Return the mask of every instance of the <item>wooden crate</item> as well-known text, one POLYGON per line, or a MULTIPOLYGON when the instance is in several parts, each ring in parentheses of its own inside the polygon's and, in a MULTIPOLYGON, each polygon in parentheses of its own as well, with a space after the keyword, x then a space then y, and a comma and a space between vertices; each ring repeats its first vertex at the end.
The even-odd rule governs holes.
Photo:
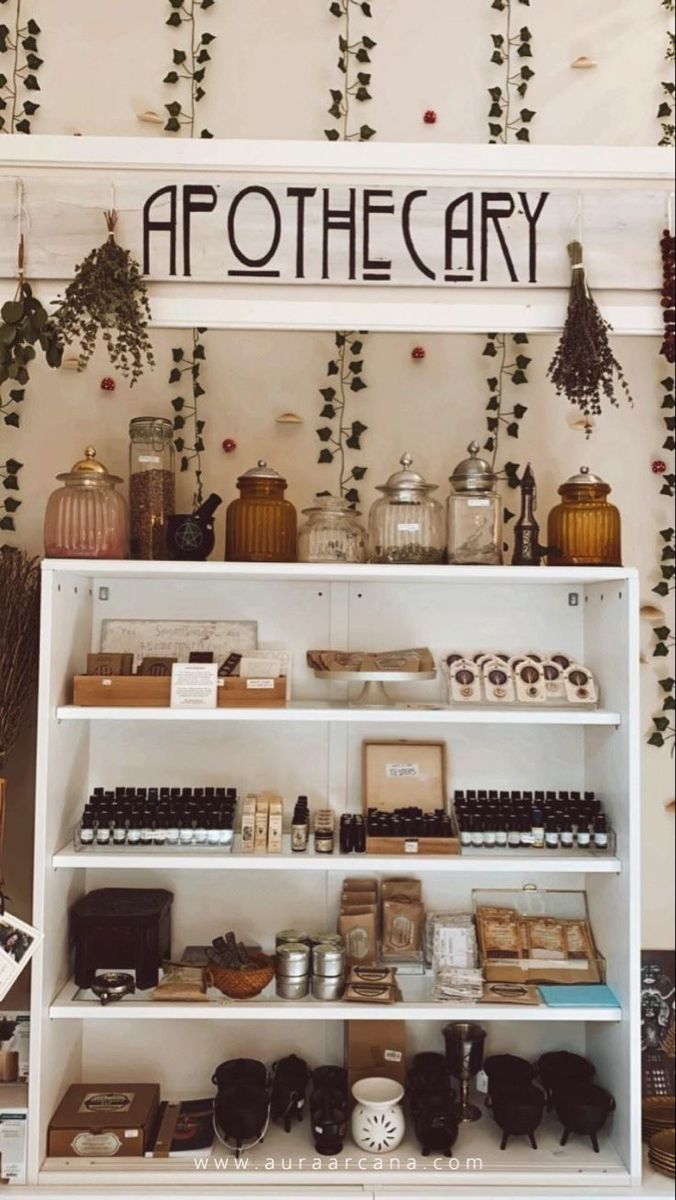
MULTIPOLYGON (((365 818, 370 806, 389 812, 412 804, 430 812, 442 807, 447 812, 447 765, 446 744, 442 742, 370 741, 362 743, 362 802, 365 818), (423 765, 418 775, 411 777, 387 777, 384 767, 384 759, 389 757, 423 765)), ((367 854, 409 857, 460 854, 460 843, 457 837, 392 838, 366 836, 367 854)))
MULTIPOLYGON (((171 681, 169 677, 137 676, 75 676, 73 684, 73 702, 75 706, 94 707, 169 707, 171 699, 171 681)), ((286 703, 286 678, 259 680, 226 677, 218 680, 218 708, 251 707, 256 708, 283 707, 286 703)))

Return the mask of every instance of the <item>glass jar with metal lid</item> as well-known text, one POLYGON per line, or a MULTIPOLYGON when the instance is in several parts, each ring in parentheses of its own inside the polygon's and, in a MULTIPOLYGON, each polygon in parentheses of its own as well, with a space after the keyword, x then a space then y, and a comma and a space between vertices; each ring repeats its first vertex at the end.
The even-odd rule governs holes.
POLYGON ((445 549, 445 521, 443 508, 430 494, 437 489, 435 485, 427 483, 422 475, 412 469, 413 458, 407 453, 400 460, 402 469, 390 476, 386 483, 377 488, 383 495, 371 508, 369 519, 369 547, 370 561, 376 563, 409 564, 435 564, 443 561, 445 549))
POLYGON ((592 566, 622 566, 621 519, 619 510, 607 501, 612 488, 602 479, 591 473, 588 467, 582 467, 579 474, 573 476, 558 489, 563 501, 550 512, 548 526, 548 562, 550 566, 567 565, 592 566))
POLYGON ((230 503, 226 517, 226 540, 225 561, 254 562, 291 562, 297 559, 297 521, 295 508, 284 496, 288 482, 262 459, 257 466, 244 473, 236 482, 241 496, 230 503))
POLYGON ((469 457, 458 464, 450 478, 451 490, 447 503, 448 513, 448 563, 453 564, 482 565, 500 565, 503 561, 502 538, 503 520, 502 501, 497 489, 497 478, 490 464, 479 456, 479 444, 473 441, 468 447, 469 457))
POLYGON ((97 460, 95 448, 86 447, 84 458, 74 464, 70 471, 56 476, 65 485, 54 491, 50 497, 46 508, 44 528, 45 553, 48 557, 122 559, 128 556, 128 525, 127 506, 122 495, 116 491, 116 485, 122 482, 121 477, 111 474, 103 464, 97 460))
POLYGON ((141 417, 132 419, 129 426, 130 446, 130 541, 132 558, 143 560, 160 560, 168 558, 166 539, 168 517, 175 513, 175 472, 172 422, 166 418, 141 417))
POLYGON ((361 514, 350 505, 349 501, 341 497, 329 495, 317 497, 313 506, 302 510, 307 519, 299 528, 298 559, 302 562, 333 562, 362 563, 366 561, 366 534, 358 519, 361 514))

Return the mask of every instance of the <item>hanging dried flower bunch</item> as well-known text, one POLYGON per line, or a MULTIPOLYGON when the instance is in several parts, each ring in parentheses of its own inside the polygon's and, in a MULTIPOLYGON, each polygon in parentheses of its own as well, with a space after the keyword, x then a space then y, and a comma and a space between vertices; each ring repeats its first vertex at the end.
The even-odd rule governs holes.
POLYGON ((568 312, 561 340, 548 372, 558 394, 564 394, 586 416, 601 415, 603 396, 614 406, 619 406, 615 385, 616 377, 630 404, 633 400, 623 370, 612 350, 608 336, 612 328, 602 315, 588 287, 583 259, 583 247, 579 241, 574 241, 567 247, 573 268, 568 312))
POLYGON ((671 232, 667 228, 663 233, 661 244, 663 271, 662 303, 664 323, 664 338, 661 353, 669 364, 674 364, 676 360, 676 240, 671 232))
POLYGON ((42 349, 49 367, 60 367, 63 354, 63 347, 58 328, 34 293, 24 276, 25 247, 22 235, 19 240, 18 259, 18 282, 13 299, 5 302, 0 310, 0 387, 9 382, 9 394, 4 397, 0 394, 0 412, 6 425, 18 427, 20 423, 18 410, 14 407, 23 401, 26 387, 30 379, 29 371, 30 365, 37 356, 37 348, 42 349))
POLYGON ((93 353, 99 331, 104 341, 112 364, 131 380, 131 386, 141 377, 145 364, 154 367, 154 359, 147 329, 150 312, 146 289, 138 262, 114 240, 118 212, 111 210, 104 213, 109 236, 101 246, 92 251, 76 269, 74 277, 56 311, 56 320, 66 343, 80 342, 80 366, 85 366, 93 353))

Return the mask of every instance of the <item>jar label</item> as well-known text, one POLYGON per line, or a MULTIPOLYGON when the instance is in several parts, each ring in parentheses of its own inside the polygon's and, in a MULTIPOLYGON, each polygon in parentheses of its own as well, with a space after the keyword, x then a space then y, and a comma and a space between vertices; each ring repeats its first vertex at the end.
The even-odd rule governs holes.
POLYGON ((274 689, 275 683, 274 679, 267 679, 258 678, 254 679, 247 679, 246 684, 246 688, 252 690, 269 690, 274 689))
POLYGON ((398 532, 407 533, 416 533, 420 531, 420 523, 399 523, 397 527, 398 532))
POLYGON ((159 464, 161 460, 160 456, 154 455, 139 455, 138 462, 142 464, 159 464))
POLYGON ((477 507, 489 507, 492 502, 488 499, 481 499, 476 498, 467 500, 468 507, 472 508, 477 507))

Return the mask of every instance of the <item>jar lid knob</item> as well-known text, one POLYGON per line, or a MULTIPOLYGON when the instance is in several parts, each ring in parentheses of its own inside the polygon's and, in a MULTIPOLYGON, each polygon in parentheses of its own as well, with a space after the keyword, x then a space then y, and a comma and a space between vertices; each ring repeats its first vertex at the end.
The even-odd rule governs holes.
POLYGON ((471 441, 467 448, 468 452, 471 457, 477 457, 479 453, 480 448, 479 444, 475 441, 471 441))
POLYGON ((258 468, 267 468, 268 464, 266 460, 260 459, 259 459, 257 463, 258 468))
POLYGON ((580 472, 581 475, 588 476, 590 473, 590 468, 587 466, 582 466, 580 472))
POLYGON ((409 470, 413 463, 413 459, 410 453, 406 452, 402 456, 399 461, 401 465, 405 470, 409 470))

